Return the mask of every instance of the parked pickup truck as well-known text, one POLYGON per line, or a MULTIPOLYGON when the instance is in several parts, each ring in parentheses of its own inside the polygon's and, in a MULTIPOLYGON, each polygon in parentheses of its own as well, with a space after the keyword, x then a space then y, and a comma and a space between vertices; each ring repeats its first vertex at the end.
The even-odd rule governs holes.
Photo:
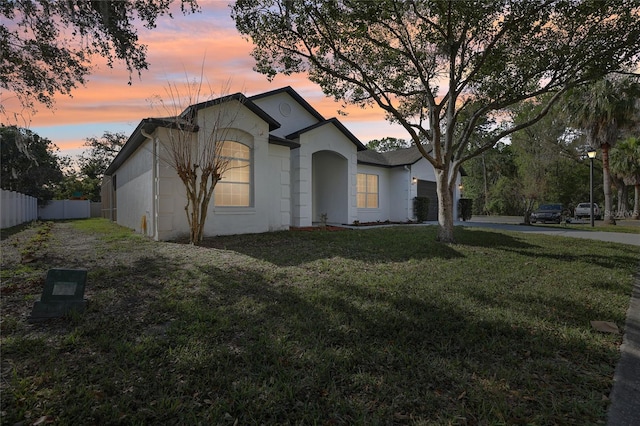
MULTIPOLYGON (((579 203, 576 207, 574 213, 574 217, 577 219, 586 218, 590 218, 591 214, 590 209, 590 203, 579 203)), ((601 211, 598 205, 595 202, 593 205, 593 213, 595 219, 600 220, 602 216, 601 211)))

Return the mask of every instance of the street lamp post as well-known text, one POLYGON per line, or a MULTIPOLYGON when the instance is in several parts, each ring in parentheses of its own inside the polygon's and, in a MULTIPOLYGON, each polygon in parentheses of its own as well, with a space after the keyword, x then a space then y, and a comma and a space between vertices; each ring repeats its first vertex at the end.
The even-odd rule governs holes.
POLYGON ((587 153, 590 160, 590 223, 591 227, 594 227, 594 213, 593 180, 593 174, 594 176, 593 167, 593 163, 597 153, 594 149, 590 149, 587 153))

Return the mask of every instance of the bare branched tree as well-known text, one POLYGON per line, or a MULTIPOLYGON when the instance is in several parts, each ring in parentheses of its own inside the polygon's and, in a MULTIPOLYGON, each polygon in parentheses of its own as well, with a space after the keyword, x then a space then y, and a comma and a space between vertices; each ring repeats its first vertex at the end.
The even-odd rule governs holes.
MULTIPOLYGON (((169 83, 167 93, 170 103, 160 102, 167 111, 172 112, 171 116, 161 119, 166 123, 166 131, 159 136, 161 148, 158 152, 159 159, 175 171, 185 187, 187 201, 185 209, 190 230, 190 242, 197 245, 202 241, 210 202, 216 185, 227 171, 234 168, 248 167, 248 165, 233 161, 233 152, 229 152, 227 143, 230 139, 229 131, 238 115, 241 103, 239 97, 227 95, 216 98, 209 96, 207 101, 201 102, 203 86, 202 74, 199 81, 184 85, 186 89, 181 91, 178 85, 169 83), (206 114, 201 112, 207 108, 206 114)), ((223 92, 227 93, 228 84, 223 92)))

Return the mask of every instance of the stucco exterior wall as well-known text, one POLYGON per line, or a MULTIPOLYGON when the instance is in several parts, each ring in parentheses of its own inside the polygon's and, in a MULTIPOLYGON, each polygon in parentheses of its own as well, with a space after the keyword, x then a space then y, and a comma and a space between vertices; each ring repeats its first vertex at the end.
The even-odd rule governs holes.
MULTIPOLYGON (((230 125, 231 129, 227 132, 225 139, 239 142, 248 146, 251 150, 251 201, 249 207, 225 207, 215 206, 212 199, 209 215, 205 228, 205 235, 207 236, 265 232, 269 231, 271 218, 280 213, 280 203, 273 203, 275 197, 278 201, 282 198, 280 186, 272 182, 273 173, 271 169, 270 147, 268 141, 269 129, 266 123, 246 108, 238 104, 233 121, 230 125), (271 210, 277 208, 277 213, 271 210)), ((216 114, 221 105, 202 112, 210 114, 216 114)))
POLYGON ((268 169, 271 195, 269 198, 269 231, 286 230, 291 226, 291 177, 290 148, 271 144, 269 147, 269 165, 268 169))
POLYGON ((415 216, 413 212, 413 198, 411 198, 412 177, 410 167, 397 167, 389 170, 389 186, 390 190, 389 197, 389 219, 392 221, 404 222, 410 220, 414 220, 415 216))
MULTIPOLYGON (((251 151, 251 201, 248 207, 229 207, 215 206, 214 196, 210 201, 204 231, 205 236, 266 232, 270 230, 287 229, 289 225, 290 209, 289 169, 290 165, 289 148, 271 145, 268 142, 269 127, 266 123, 241 104, 230 106, 225 104, 226 112, 218 105, 200 110, 198 121, 200 128, 197 137, 202 145, 211 137, 214 126, 223 123, 224 131, 218 131, 214 138, 239 142, 249 147, 251 151)), ((157 163, 157 240, 168 240, 189 236, 189 227, 185 210, 187 202, 185 187, 174 170, 163 161, 157 163)), ((162 140, 166 140, 167 129, 160 129, 155 133, 162 140)))
POLYGON ((342 156, 331 151, 319 151, 313 154, 312 161, 312 188, 313 222, 323 222, 325 219, 327 223, 344 224, 348 219, 348 207, 350 203, 349 196, 349 178, 348 161, 342 156))
POLYGON ((390 179, 390 169, 382 167, 378 167, 366 165, 358 165, 357 169, 357 173, 371 174, 378 176, 378 208, 361 208, 357 209, 357 220, 363 223, 367 222, 371 222, 391 220, 389 203, 392 186, 390 179))
MULTIPOLYGON (((312 226, 315 211, 312 194, 313 188, 313 154, 322 151, 329 151, 346 159, 346 177, 343 181, 347 188, 355 186, 357 171, 357 147, 331 123, 327 124, 304 133, 300 136, 299 140, 301 147, 292 151, 292 176, 293 180, 292 189, 292 226, 312 226)), ((341 222, 350 223, 357 219, 357 210, 355 206, 355 198, 349 197, 348 192, 345 201, 346 205, 346 215, 342 213, 327 211, 330 222, 333 215, 341 222)), ((315 216, 319 218, 319 213, 325 212, 318 212, 315 216)))
POLYGON ((273 118, 281 124, 280 128, 273 130, 272 134, 280 137, 284 137, 297 131, 312 125, 318 123, 318 119, 311 114, 289 95, 283 92, 266 97, 253 100, 254 103, 269 114, 273 118))
MULTIPOLYGON (((214 206, 215 196, 211 199, 204 231, 206 236, 265 232, 312 225, 322 221, 324 213, 329 224, 350 224, 354 222, 403 221, 414 219, 413 200, 418 190, 412 179, 435 182, 434 169, 424 158, 409 166, 387 167, 357 164, 357 146, 330 120, 317 127, 318 117, 311 113, 287 92, 276 92, 263 98, 252 100, 282 126, 272 131, 272 135, 281 137, 300 132, 296 142, 301 145, 296 149, 269 143, 270 125, 275 128, 277 123, 260 117, 239 101, 198 105, 198 132, 192 134, 193 142, 201 147, 213 140, 229 140, 241 143, 250 148, 251 156, 250 187, 250 205, 239 207, 214 206), (378 208, 357 209, 357 176, 358 172, 378 175, 378 208)), ((187 203, 185 187, 170 164, 165 145, 169 139, 169 129, 158 126, 171 124, 162 119, 144 120, 142 129, 155 129, 151 139, 145 139, 132 155, 121 163, 112 177, 116 189, 103 207, 118 223, 159 240, 170 240, 189 236, 189 229, 185 208, 187 203)), ((133 150, 146 134, 141 131, 135 134, 133 150)), ((456 210, 459 193, 457 184, 454 195, 456 210)), ((105 193, 111 182, 105 179, 105 193)))
POLYGON ((149 220, 152 210, 152 187, 153 183, 152 174, 153 157, 151 141, 145 141, 138 149, 135 155, 129 157, 115 173, 115 190, 116 204, 123 207, 117 211, 117 223, 121 225, 134 230, 139 233, 143 232, 143 227, 149 220))
MULTIPOLYGON (((156 163, 156 177, 155 196, 156 200, 155 213, 156 217, 155 224, 156 228, 154 237, 158 240, 168 240, 186 237, 190 234, 186 214, 184 208, 186 205, 186 191, 184 186, 173 167, 168 164, 166 159, 168 154, 164 143, 160 142, 156 148, 158 155, 158 160, 156 163)), ((159 129, 156 133, 160 141, 167 141, 167 129, 159 129)))

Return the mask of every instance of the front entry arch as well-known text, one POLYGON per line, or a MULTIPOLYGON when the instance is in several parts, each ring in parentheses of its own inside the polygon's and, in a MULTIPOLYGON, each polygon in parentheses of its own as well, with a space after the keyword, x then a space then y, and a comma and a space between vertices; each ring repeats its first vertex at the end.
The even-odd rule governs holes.
POLYGON ((321 223, 325 214, 327 223, 345 224, 349 222, 349 167, 347 159, 335 152, 331 151, 317 151, 312 156, 312 221, 315 223, 321 223))

